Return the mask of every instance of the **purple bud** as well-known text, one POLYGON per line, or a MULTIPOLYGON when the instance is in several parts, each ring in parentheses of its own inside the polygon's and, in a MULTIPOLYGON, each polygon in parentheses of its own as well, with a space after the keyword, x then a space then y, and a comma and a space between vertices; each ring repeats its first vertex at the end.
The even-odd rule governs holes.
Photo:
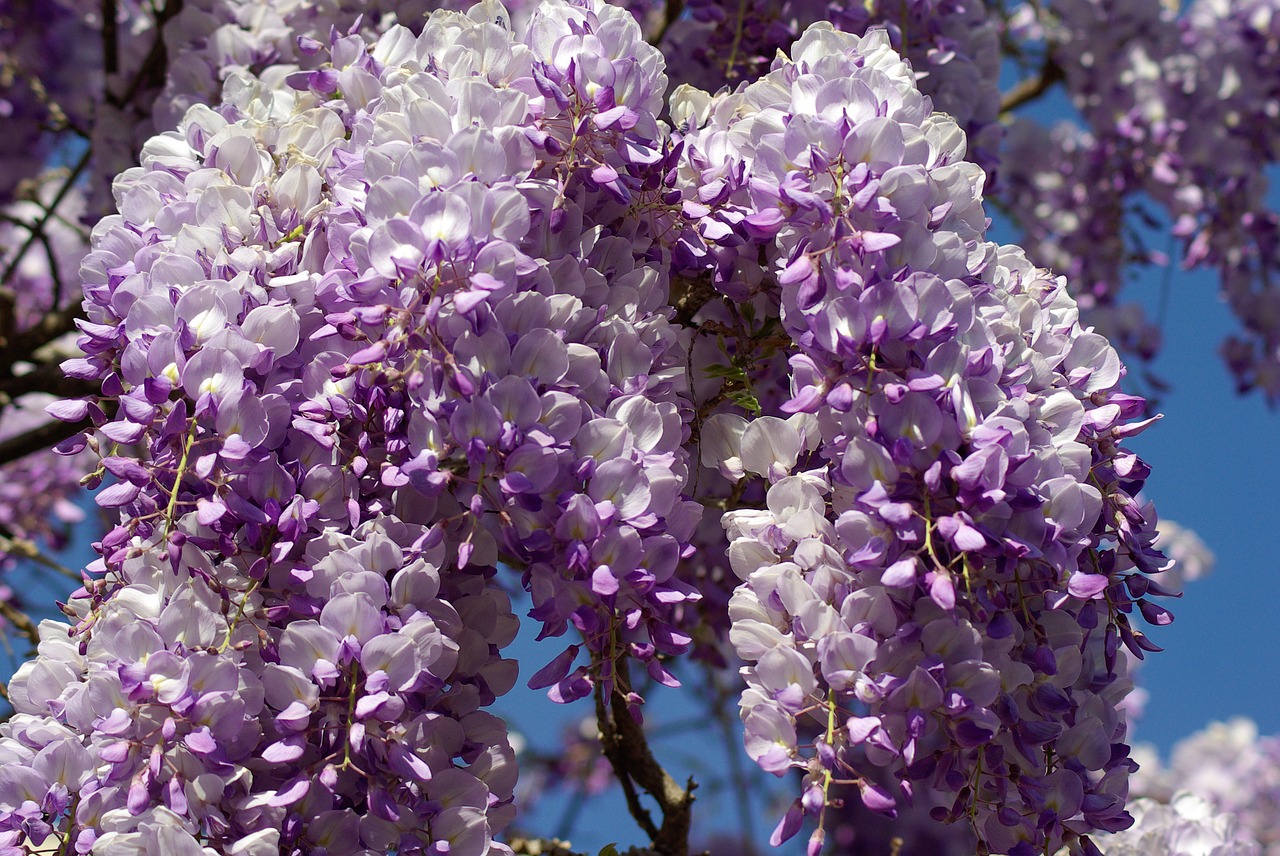
POLYGON ((771 835, 770 840, 771 846, 777 847, 793 837, 799 832, 803 822, 803 810, 799 800, 796 800, 787 811, 771 835))

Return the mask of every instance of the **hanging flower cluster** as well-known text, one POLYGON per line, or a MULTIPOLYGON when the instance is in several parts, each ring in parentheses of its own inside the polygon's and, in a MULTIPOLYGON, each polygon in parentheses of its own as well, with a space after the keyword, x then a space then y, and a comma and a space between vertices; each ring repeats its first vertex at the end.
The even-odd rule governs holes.
POLYGON ((1104 0, 1058 0, 1043 10, 1040 32, 1087 126, 1064 125, 1051 133, 1023 119, 1005 161, 1014 177, 1008 201, 1011 214, 1026 232, 1025 247, 1036 260, 1069 275, 1086 308, 1097 309, 1098 323, 1128 348, 1147 357, 1159 347, 1158 331, 1131 306, 1117 303, 1127 267, 1135 261, 1168 263, 1169 250, 1180 245, 1185 266, 1213 269, 1244 332, 1227 339, 1222 352, 1241 390, 1258 389, 1274 402, 1280 395, 1280 298, 1273 284, 1280 261, 1280 221, 1268 200, 1268 170, 1280 150, 1280 118, 1276 110, 1280 88, 1280 18, 1273 3, 1199 0, 1179 15, 1177 4, 1104 0), (1167 226, 1171 244, 1147 248, 1145 237, 1126 223, 1138 209, 1147 221, 1167 226))
POLYGON ((935 109, 951 114, 970 137, 969 158, 994 174, 1001 133, 997 120, 999 111, 999 23, 980 0, 870 0, 856 3, 785 0, 749 4, 733 0, 691 0, 687 5, 689 12, 664 27, 661 44, 670 60, 672 78, 709 91, 757 78, 768 69, 778 51, 787 49, 808 25, 826 20, 842 31, 862 35, 873 29, 885 29, 897 51, 911 64, 921 91, 933 98, 935 109))
POLYGON ((1197 795, 1187 792, 1178 794, 1167 805, 1145 798, 1135 799, 1131 807, 1136 822, 1130 830, 1108 837, 1106 843, 1108 856, 1191 856, 1208 852, 1216 856, 1261 856, 1264 852, 1240 827, 1236 819, 1230 815, 1220 814, 1216 808, 1197 795))
MULTIPOLYGON (((1121 835, 1112 836, 1105 842, 1137 847, 1149 829, 1175 829, 1175 819, 1185 827, 1193 820, 1206 827, 1201 837, 1222 836, 1241 846, 1240 852, 1280 855, 1280 739, 1259 736, 1257 724, 1241 717, 1224 722, 1216 722, 1176 744, 1167 762, 1162 762, 1150 745, 1135 746, 1135 755, 1141 762, 1140 772, 1133 777, 1131 792, 1146 808, 1134 827, 1121 835), (1190 816, 1182 807, 1191 796, 1192 804, 1207 807, 1190 816), (1245 849, 1245 843, 1261 849, 1245 849)), ((1171 846, 1168 853, 1180 852, 1171 846)))
POLYGON ((722 235, 739 258, 719 269, 725 291, 778 290, 784 328, 792 343, 790 418, 713 417, 744 472, 769 481, 765 508, 726 512, 730 562, 743 582, 729 605, 733 646, 748 665, 742 707, 748 753, 771 773, 805 770, 804 794, 778 828, 776 842, 797 832, 804 814, 823 815, 834 784, 855 782, 868 806, 891 812, 896 798, 858 771, 858 763, 894 769, 906 800, 917 783, 955 793, 955 805, 939 819, 970 819, 986 852, 1032 854, 1064 845, 1089 850, 1087 831, 1126 827, 1124 723, 1114 707, 1131 687, 1115 654, 1121 639, 1136 652, 1152 647, 1129 621, 1136 607, 1158 624, 1169 616, 1143 596, 1160 590, 1146 575, 1165 565, 1153 548, 1155 515, 1133 501, 1147 468, 1117 443, 1147 423, 1127 424, 1143 403, 1118 391, 1121 363, 1103 337, 1081 328, 1062 283, 1029 265, 1018 250, 985 243, 980 170, 964 161, 964 138, 952 121, 934 113, 881 33, 860 39, 816 24, 762 80, 716 98, 686 92, 685 112, 699 125, 685 136, 688 170, 700 178, 702 233, 722 235), (766 261, 754 277, 738 276, 758 256, 766 261), (816 723, 817 739, 799 739, 805 720, 816 723))
POLYGON ((122 509, 121 523, 102 540, 99 573, 73 601, 77 640, 59 642, 57 625, 12 685, 18 717, 5 728, 4 826, 10 841, 58 838, 95 853, 156 842, 167 852, 253 853, 324 846, 329 853, 486 852, 510 816, 514 768, 503 724, 480 710, 513 684, 516 664, 499 656, 516 624, 490 577, 501 552, 522 569, 547 635, 577 627, 592 661, 569 674, 575 645, 540 676, 564 700, 613 682, 613 658, 627 653, 669 683, 660 659, 689 643, 663 616, 698 594, 671 576, 701 509, 684 498, 684 351, 667 319, 663 252, 652 246, 654 169, 660 165, 661 60, 623 10, 546 4, 534 15, 522 44, 497 20, 438 12, 419 36, 395 27, 370 47, 360 36, 335 36, 318 69, 231 78, 221 109, 192 108, 179 130, 153 138, 114 186, 120 212, 99 222, 83 271, 89 317, 71 375, 101 380, 114 417, 97 401, 64 402, 50 409, 58 417, 95 419, 102 506, 122 509))
POLYGON ((420 30, 431 10, 450 5, 416 0, 412 2, 326 2, 264 3, 245 0, 200 0, 183 3, 178 13, 163 25, 163 38, 168 52, 182 60, 172 64, 153 108, 154 121, 160 129, 176 126, 189 106, 219 102, 224 81, 237 70, 258 73, 269 66, 304 63, 311 57, 321 58, 317 50, 334 28, 353 33, 353 26, 377 35, 395 22, 420 30))
POLYGON ((1117 391, 1124 368, 1105 338, 1082 327, 1061 282, 985 238, 982 168, 967 160, 964 132, 934 107, 882 30, 861 37, 816 24, 756 82, 715 95, 682 86, 664 124, 665 63, 629 11, 596 1, 548 0, 514 36, 506 10, 489 3, 372 35, 342 27, 287 47, 270 15, 208 30, 225 100, 215 109, 196 104, 114 182, 118 212, 98 222, 82 272, 88 317, 69 376, 102 384, 102 397, 53 404, 54 417, 92 420, 96 430, 63 446, 99 454, 97 503, 121 514, 68 610, 75 627, 45 623, 39 654, 10 685, 17 714, 0 733, 0 848, 53 843, 78 853, 496 853, 513 812, 514 762, 504 724, 484 711, 517 677, 502 651, 517 628, 496 566, 516 568, 542 635, 574 638, 530 680, 553 698, 640 701, 629 664, 672 686, 671 659, 694 647, 712 657, 723 634, 745 663, 747 753, 774 774, 800 769, 804 791, 774 836, 781 842, 855 786, 868 807, 887 813, 919 787, 947 795, 935 819, 970 822, 985 853, 1090 852, 1089 831, 1123 829, 1128 762, 1119 703, 1130 687, 1116 649, 1153 650, 1130 618, 1161 624, 1154 512, 1134 499, 1148 471, 1119 441, 1141 429, 1142 401, 1117 391), (692 496, 729 508, 718 531, 692 496))

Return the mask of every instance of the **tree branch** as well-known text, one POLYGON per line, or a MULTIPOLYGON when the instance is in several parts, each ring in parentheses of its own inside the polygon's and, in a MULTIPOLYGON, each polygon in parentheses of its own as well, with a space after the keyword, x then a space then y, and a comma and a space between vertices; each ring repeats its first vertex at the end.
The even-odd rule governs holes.
POLYGON ((7 621, 34 645, 38 645, 40 639, 38 630, 31 618, 8 601, 0 601, 0 617, 7 621))
POLYGON ((0 376, 0 410, 6 402, 6 398, 11 400, 32 392, 47 392, 63 398, 81 397, 95 394, 101 390, 101 384, 97 382, 67 377, 58 363, 48 362, 40 365, 32 371, 23 374, 6 377, 0 376))
POLYGON ((657 32, 652 41, 655 46, 659 46, 672 26, 678 21, 685 8, 684 0, 667 0, 664 7, 663 23, 661 29, 657 32))
POLYGON ((155 38, 148 53, 126 91, 118 97, 108 93, 104 93, 108 104, 120 108, 130 104, 138 93, 150 89, 163 87, 165 81, 168 57, 163 35, 164 25, 183 9, 183 0, 171 0, 156 14, 155 29, 155 38))
POLYGON ((117 20, 118 12, 116 0, 101 0, 100 11, 102 18, 103 70, 105 75, 109 76, 118 72, 119 66, 118 25, 117 20))
POLYGON ((35 325, 15 334, 7 341, 0 340, 0 369, 8 370, 18 360, 30 360, 34 352, 58 338, 76 329, 76 321, 84 318, 83 309, 79 304, 48 312, 35 325))
POLYGON ((1056 84, 1066 79, 1064 70, 1051 58, 1047 57, 1038 75, 1021 81, 1008 91, 1002 95, 1000 112, 1002 116, 1040 97, 1056 84))
POLYGON ((718 295, 710 276, 692 279, 674 278, 670 305, 675 309, 674 322, 682 326, 687 326, 692 323, 693 319, 706 303, 718 295))
POLYGON ((32 225, 28 236, 0 275, 0 283, 7 283, 27 252, 36 241, 54 215, 57 208, 75 185, 79 177, 90 164, 92 148, 88 147, 74 166, 61 187, 39 220, 32 225))
POLYGON ((6 464, 37 452, 47 450, 54 445, 92 427, 92 422, 88 419, 73 423, 54 421, 16 436, 0 441, 0 465, 6 464))
POLYGON ((644 730, 631 714, 622 686, 629 686, 626 661, 620 656, 614 664, 616 678, 611 699, 605 700, 601 682, 597 682, 595 689, 597 716, 603 750, 623 788, 631 814, 650 837, 654 851, 661 856, 689 856, 688 838, 691 824, 694 783, 691 778, 682 789, 657 761, 650 750, 644 730), (639 802, 636 784, 656 801, 663 815, 661 827, 656 826, 649 814, 639 802))

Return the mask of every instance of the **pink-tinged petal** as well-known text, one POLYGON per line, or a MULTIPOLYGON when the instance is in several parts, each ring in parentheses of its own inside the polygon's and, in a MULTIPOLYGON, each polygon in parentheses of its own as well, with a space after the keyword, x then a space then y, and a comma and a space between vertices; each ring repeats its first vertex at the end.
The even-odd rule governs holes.
POLYGON ((347 362, 353 366, 363 366, 382 362, 386 357, 386 344, 380 341, 360 349, 349 356, 347 362))
POLYGON ((549 689, 547 695, 554 703, 568 703, 591 694, 594 684, 587 674, 585 667, 578 667, 572 673, 549 689))
POLYGON ((126 805, 130 814, 136 816, 142 813, 150 803, 149 789, 141 773, 134 777, 127 792, 126 805))
POLYGON ((548 329, 535 329, 521 335, 511 351, 511 371, 515 374, 536 378, 539 382, 549 385, 557 383, 569 372, 569 354, 565 341, 553 331, 548 329))
POLYGON ((128 445, 138 442, 145 434, 147 429, 146 425, 128 421, 113 421, 101 426, 98 430, 109 439, 117 443, 128 445))
POLYGON ((275 725, 285 733, 294 733, 304 730, 308 724, 311 716, 311 708, 301 700, 290 702, 287 707, 274 717, 275 725))
POLYGON ((50 784, 44 777, 27 767, 10 763, 0 766, 0 810, 13 811, 25 802, 42 803, 49 792, 50 784))
POLYGON ((301 758, 304 753, 304 746, 301 740, 291 738, 286 740, 277 742, 270 745, 262 752, 262 759, 270 763, 288 763, 301 758))
POLYGON ((227 511, 227 507, 219 500, 202 499, 197 500, 197 520, 200 525, 207 526, 212 524, 223 517, 227 511))
POLYGON ((87 418, 90 410, 90 401, 83 399, 68 399, 54 402, 44 408, 46 414, 61 421, 74 422, 87 418))
POLYGON ((618 579, 607 565, 600 565, 593 569, 591 580, 591 588, 595 593, 605 597, 614 596, 620 588, 618 579))
POLYGON ((890 565, 882 574, 881 583, 886 586, 893 588, 900 588, 914 585, 917 577, 918 558, 913 554, 890 565))
POLYGON ((122 741, 114 741, 104 746, 99 752, 99 756, 102 760, 112 764, 120 763, 128 759, 131 749, 129 742, 121 740, 122 741))
POLYGON ((895 799, 883 789, 865 780, 860 780, 858 783, 863 803, 868 809, 890 817, 896 817, 897 811, 897 804, 895 799))
POLYGON ((409 779, 416 779, 424 782, 431 781, 434 774, 430 766, 410 749, 399 743, 389 745, 388 754, 389 765, 395 770, 409 779))
POLYGON ((311 782, 307 779, 300 777, 291 782, 268 798, 267 804, 274 807, 286 807, 301 801, 309 791, 311 782))
POLYGON ((461 245, 470 234, 471 214, 465 200, 456 194, 448 192, 428 194, 418 202, 411 213, 412 220, 420 225, 420 233, 431 246, 442 248, 447 252, 461 245))
POLYGON ((505 461, 506 476, 503 486, 511 493, 542 493, 552 486, 560 474, 560 464, 559 457, 553 449, 527 444, 515 450, 505 461), (512 479, 510 488, 505 480, 512 476, 520 476, 518 480, 512 479))
POLYGON ((900 244, 902 239, 897 235, 891 233, 877 232, 861 232, 860 237, 860 242, 863 250, 869 252, 878 252, 889 249, 900 244))
POLYGON ((680 687, 681 683, 673 674, 663 667, 655 657, 646 663, 646 670, 652 679, 663 685, 674 688, 680 687))
POLYGON ((769 416, 762 416, 748 423, 741 436, 740 457, 745 470, 769 477, 772 482, 788 476, 795 466, 802 447, 802 442, 799 432, 788 421, 769 416))
POLYGON ((941 609, 950 610, 955 608, 956 600, 956 595, 953 581, 950 575, 936 572, 930 585, 930 597, 941 609))
POLYGON ((756 240, 767 240, 773 238, 780 230, 786 221, 786 217, 781 209, 774 207, 754 212, 746 217, 743 221, 744 228, 749 236, 756 240))
POLYGON ((208 728, 202 727, 187 735, 183 740, 184 744, 193 752, 199 755, 211 754, 217 750, 217 744, 208 728))
POLYGON ((130 503, 137 497, 141 490, 140 486, 127 482, 121 482, 104 489, 95 495, 95 502, 100 506, 106 508, 120 507, 130 503))
POLYGON ((393 219, 376 227, 370 236, 368 249, 370 263, 378 274, 389 279, 400 279, 420 267, 426 257, 427 245, 422 232, 417 226, 405 219, 393 219))
POLYGON ((620 519, 625 520, 637 517, 648 510, 651 498, 650 487, 642 469, 634 462, 623 459, 615 459, 602 464, 597 468, 588 488, 588 495, 597 503, 608 501, 616 508, 620 519))
POLYGON ((367 674, 382 670, 387 676, 388 684, 392 691, 398 691, 412 683, 416 678, 420 668, 420 658, 417 648, 411 640, 400 635, 384 634, 375 637, 362 647, 360 657, 362 666, 367 674))
POLYGON ((800 802, 796 801, 786 812, 770 836, 770 844, 774 847, 778 847, 796 835, 802 827, 804 814, 800 802))
POLYGON ((851 716, 846 722, 846 728, 849 735, 850 742, 856 745, 863 743, 882 725, 879 717, 869 716, 851 716))
POLYGON ((330 663, 337 660, 340 640, 331 630, 314 621, 307 620, 293 622, 282 633, 279 648, 280 661, 283 665, 293 667, 305 675, 311 674, 317 663, 322 661, 330 663))
POLYGON ((371 695, 365 695, 358 699, 355 709, 355 715, 357 719, 364 719, 375 713, 384 703, 392 698, 387 692, 377 692, 371 695))
POLYGON ((1068 582, 1068 590, 1073 596, 1083 599, 1092 599, 1098 596, 1107 588, 1110 583, 1109 577, 1103 574, 1095 574, 1076 571, 1068 582))
POLYGON ((321 624, 340 639, 353 636, 361 645, 385 631, 386 627, 386 618, 370 596, 363 592, 345 592, 331 599, 323 608, 320 619, 321 624))
POLYGON ((370 222, 381 222, 397 218, 407 217, 422 195, 416 182, 397 176, 388 176, 379 179, 369 188, 365 203, 365 212, 370 222))
POLYGON ((207 348, 199 352, 186 363, 181 372, 181 378, 184 390, 194 399, 198 399, 201 395, 207 393, 220 400, 241 392, 244 384, 244 374, 242 364, 231 352, 218 348, 207 348))

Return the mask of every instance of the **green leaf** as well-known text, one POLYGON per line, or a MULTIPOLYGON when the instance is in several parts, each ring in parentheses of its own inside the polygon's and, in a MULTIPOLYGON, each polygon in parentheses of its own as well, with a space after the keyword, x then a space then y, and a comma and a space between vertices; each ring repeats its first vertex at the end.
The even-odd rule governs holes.
POLYGON ((598 856, 618 856, 618 852, 616 846, 613 842, 607 845, 599 852, 598 856))
POLYGON ((706 367, 706 373, 709 377, 713 377, 738 380, 745 380, 746 377, 745 372, 741 367, 721 364, 713 364, 706 367))
POLYGON ((758 415, 762 409, 757 399, 751 391, 747 390, 739 390, 729 393, 728 398, 732 403, 746 410, 754 415, 758 415))

